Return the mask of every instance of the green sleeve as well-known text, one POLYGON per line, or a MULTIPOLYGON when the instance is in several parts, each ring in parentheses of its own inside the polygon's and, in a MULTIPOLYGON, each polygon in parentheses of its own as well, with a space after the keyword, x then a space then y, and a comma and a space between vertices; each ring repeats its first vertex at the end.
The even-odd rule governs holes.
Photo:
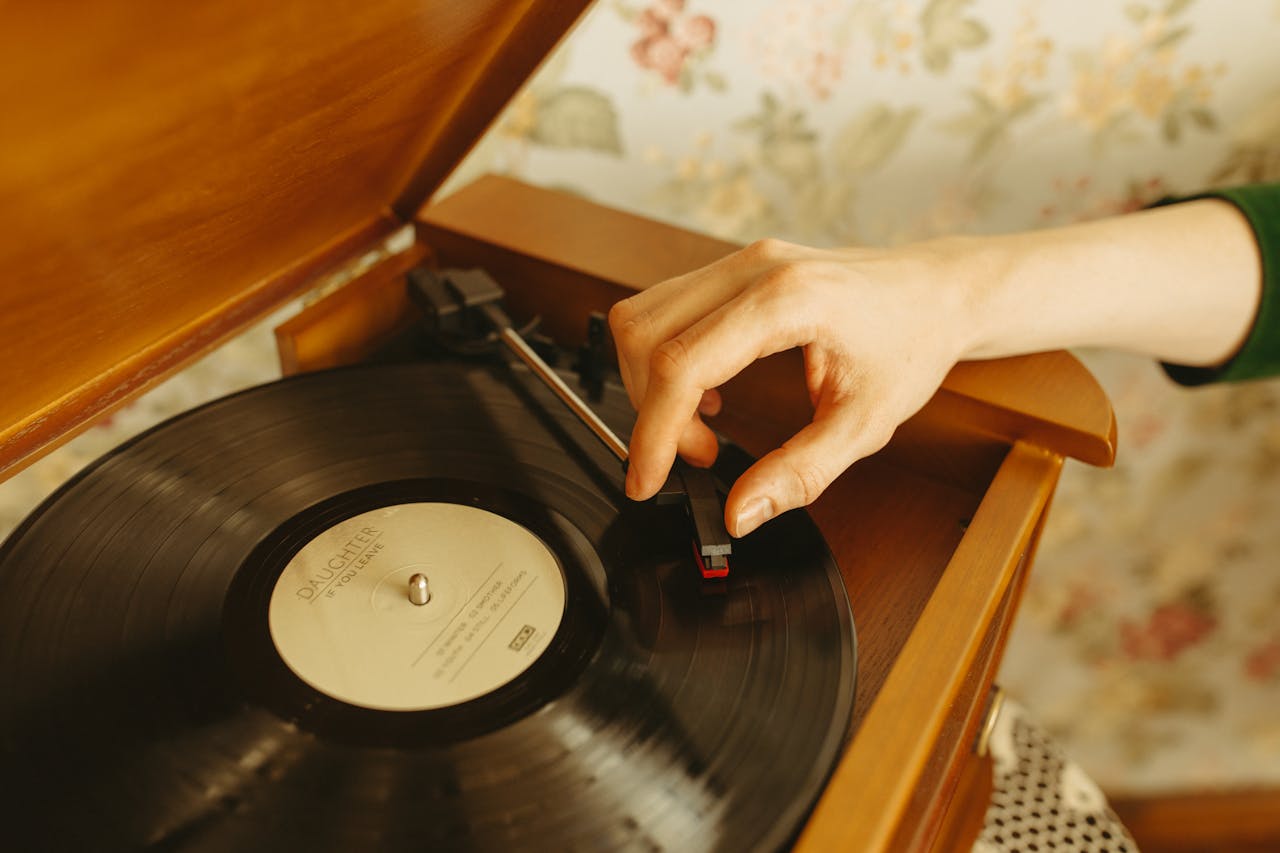
POLYGON ((1222 199, 1235 205, 1250 222, 1259 245, 1263 279, 1263 288, 1259 308, 1252 329, 1244 343, 1234 356, 1221 366, 1209 368, 1163 363, 1163 368, 1172 379, 1185 386, 1251 379, 1280 374, 1280 183, 1250 185, 1216 190, 1184 198, 1164 200, 1162 204, 1206 198, 1222 199))

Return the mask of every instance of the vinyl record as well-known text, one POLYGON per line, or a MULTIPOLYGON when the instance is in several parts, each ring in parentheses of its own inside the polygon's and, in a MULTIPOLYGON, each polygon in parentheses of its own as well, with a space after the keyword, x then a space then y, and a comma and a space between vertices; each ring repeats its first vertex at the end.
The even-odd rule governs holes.
MULTIPOLYGON (((620 466, 551 397, 505 366, 446 363, 361 367, 300 376, 224 398, 168 421, 99 459, 36 510, 0 549, 0 823, 9 849, 320 850, 774 850, 791 842, 833 768, 848 731, 855 670, 854 630, 838 570, 808 515, 789 512, 735 545, 730 578, 709 585, 699 578, 680 508, 633 504, 623 496, 620 466)), ((624 393, 612 387, 599 410, 623 433, 631 418, 624 393)), ((730 482, 747 460, 728 447, 716 473, 730 482)))

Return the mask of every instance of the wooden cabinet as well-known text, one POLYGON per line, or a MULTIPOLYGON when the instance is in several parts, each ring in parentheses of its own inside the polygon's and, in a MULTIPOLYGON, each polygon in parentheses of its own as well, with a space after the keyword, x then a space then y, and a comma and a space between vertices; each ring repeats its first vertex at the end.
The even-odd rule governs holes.
MULTIPOLYGON (((283 0, 266 4, 236 0, 210 5, 126 0, 64 12, 55 4, 24 3, 9 8, 0 35, 0 78, 6 81, 0 118, 0 359, 0 476, 18 469, 315 283, 347 271, 408 226, 414 239, 279 330, 282 364, 291 372, 360 359, 382 338, 412 320, 401 279, 415 262, 484 267, 503 280, 514 315, 543 314, 547 331, 566 344, 583 335, 586 317, 640 287, 709 262, 734 246, 501 178, 487 178, 436 204, 426 204, 441 181, 587 4, 584 0, 372 0, 359 4, 283 0)), ((1054 353, 955 368, 938 394, 879 454, 854 466, 811 508, 844 573, 861 639, 854 736, 797 846, 803 851, 929 849, 941 833, 963 832, 977 797, 970 755, 1008 625, 1064 457, 1108 465, 1114 453, 1115 421, 1102 390, 1072 357, 1054 353)), ((751 452, 763 452, 796 430, 809 413, 797 355, 790 352, 756 364, 724 388, 725 412, 714 425, 751 452)))
MULTIPOLYGON (((936 397, 877 455, 854 465, 811 508, 845 577, 859 634, 859 667, 853 738, 797 845, 798 851, 951 850, 976 832, 990 777, 975 750, 997 667, 1065 455, 1107 465, 1113 456, 1115 424, 1109 403, 1092 378, 1070 355, 1053 354, 957 367, 936 397)), ((563 345, 581 341, 591 311, 602 311, 635 289, 713 260, 735 248, 728 244, 501 177, 487 177, 421 212, 416 224, 420 247, 408 255, 391 259, 283 325, 277 333, 284 370, 295 373, 359 360, 417 317, 403 294, 407 257, 447 266, 482 266, 500 278, 515 316, 542 315, 545 328, 563 345)), ((805 423, 810 411, 796 352, 758 362, 724 388, 725 409, 714 426, 754 454, 770 450, 805 423)))

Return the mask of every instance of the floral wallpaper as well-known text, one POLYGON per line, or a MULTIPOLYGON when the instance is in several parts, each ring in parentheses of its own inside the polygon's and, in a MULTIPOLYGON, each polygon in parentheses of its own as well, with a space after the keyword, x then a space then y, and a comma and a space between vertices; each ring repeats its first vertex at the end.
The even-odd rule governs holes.
MULTIPOLYGON (((1046 226, 1130 211, 1158 198, 1217 184, 1280 178, 1280 0, 1135 0, 1105 4, 1031 0, 600 0, 501 117, 452 180, 454 187, 485 171, 499 171, 736 241, 771 234, 814 244, 893 244, 949 232, 988 232, 1046 226)), ((1280 381, 1188 391, 1174 387, 1150 361, 1111 354, 1082 353, 1112 395, 1120 421, 1121 453, 1115 470, 1068 465, 1000 680, 1109 792, 1280 784, 1280 517, 1280 381)), ((132 433, 206 399, 278 375, 268 321, 0 486, 0 535, 8 531, 43 497, 80 467, 132 433)))
MULTIPOLYGON (((944 233, 1028 229, 1123 213, 1162 197, 1222 184, 1280 178, 1280 1, 1145 0, 1086 4, 1052 0, 701 0, 601 0, 508 110, 455 179, 460 183, 483 171, 499 171, 742 242, 770 234, 813 244, 894 244, 944 233)), ((1280 381, 1188 391, 1176 387, 1148 360, 1113 354, 1081 353, 1113 397, 1120 423, 1121 453, 1113 471, 1068 465, 1000 680, 1107 790, 1132 792, 1280 784, 1280 483, 1280 381)))

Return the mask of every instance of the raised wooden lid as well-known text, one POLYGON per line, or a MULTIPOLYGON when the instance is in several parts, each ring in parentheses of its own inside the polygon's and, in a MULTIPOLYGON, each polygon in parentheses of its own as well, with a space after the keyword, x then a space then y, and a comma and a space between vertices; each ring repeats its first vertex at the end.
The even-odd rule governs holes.
POLYGON ((583 9, 587 0, 369 0, 356 4, 318 0, 226 0, 211 4, 145 0, 95 4, 27 3, 7 6, 0 35, 0 370, 0 475, 256 318, 327 268, 378 242, 413 215, 583 9))

